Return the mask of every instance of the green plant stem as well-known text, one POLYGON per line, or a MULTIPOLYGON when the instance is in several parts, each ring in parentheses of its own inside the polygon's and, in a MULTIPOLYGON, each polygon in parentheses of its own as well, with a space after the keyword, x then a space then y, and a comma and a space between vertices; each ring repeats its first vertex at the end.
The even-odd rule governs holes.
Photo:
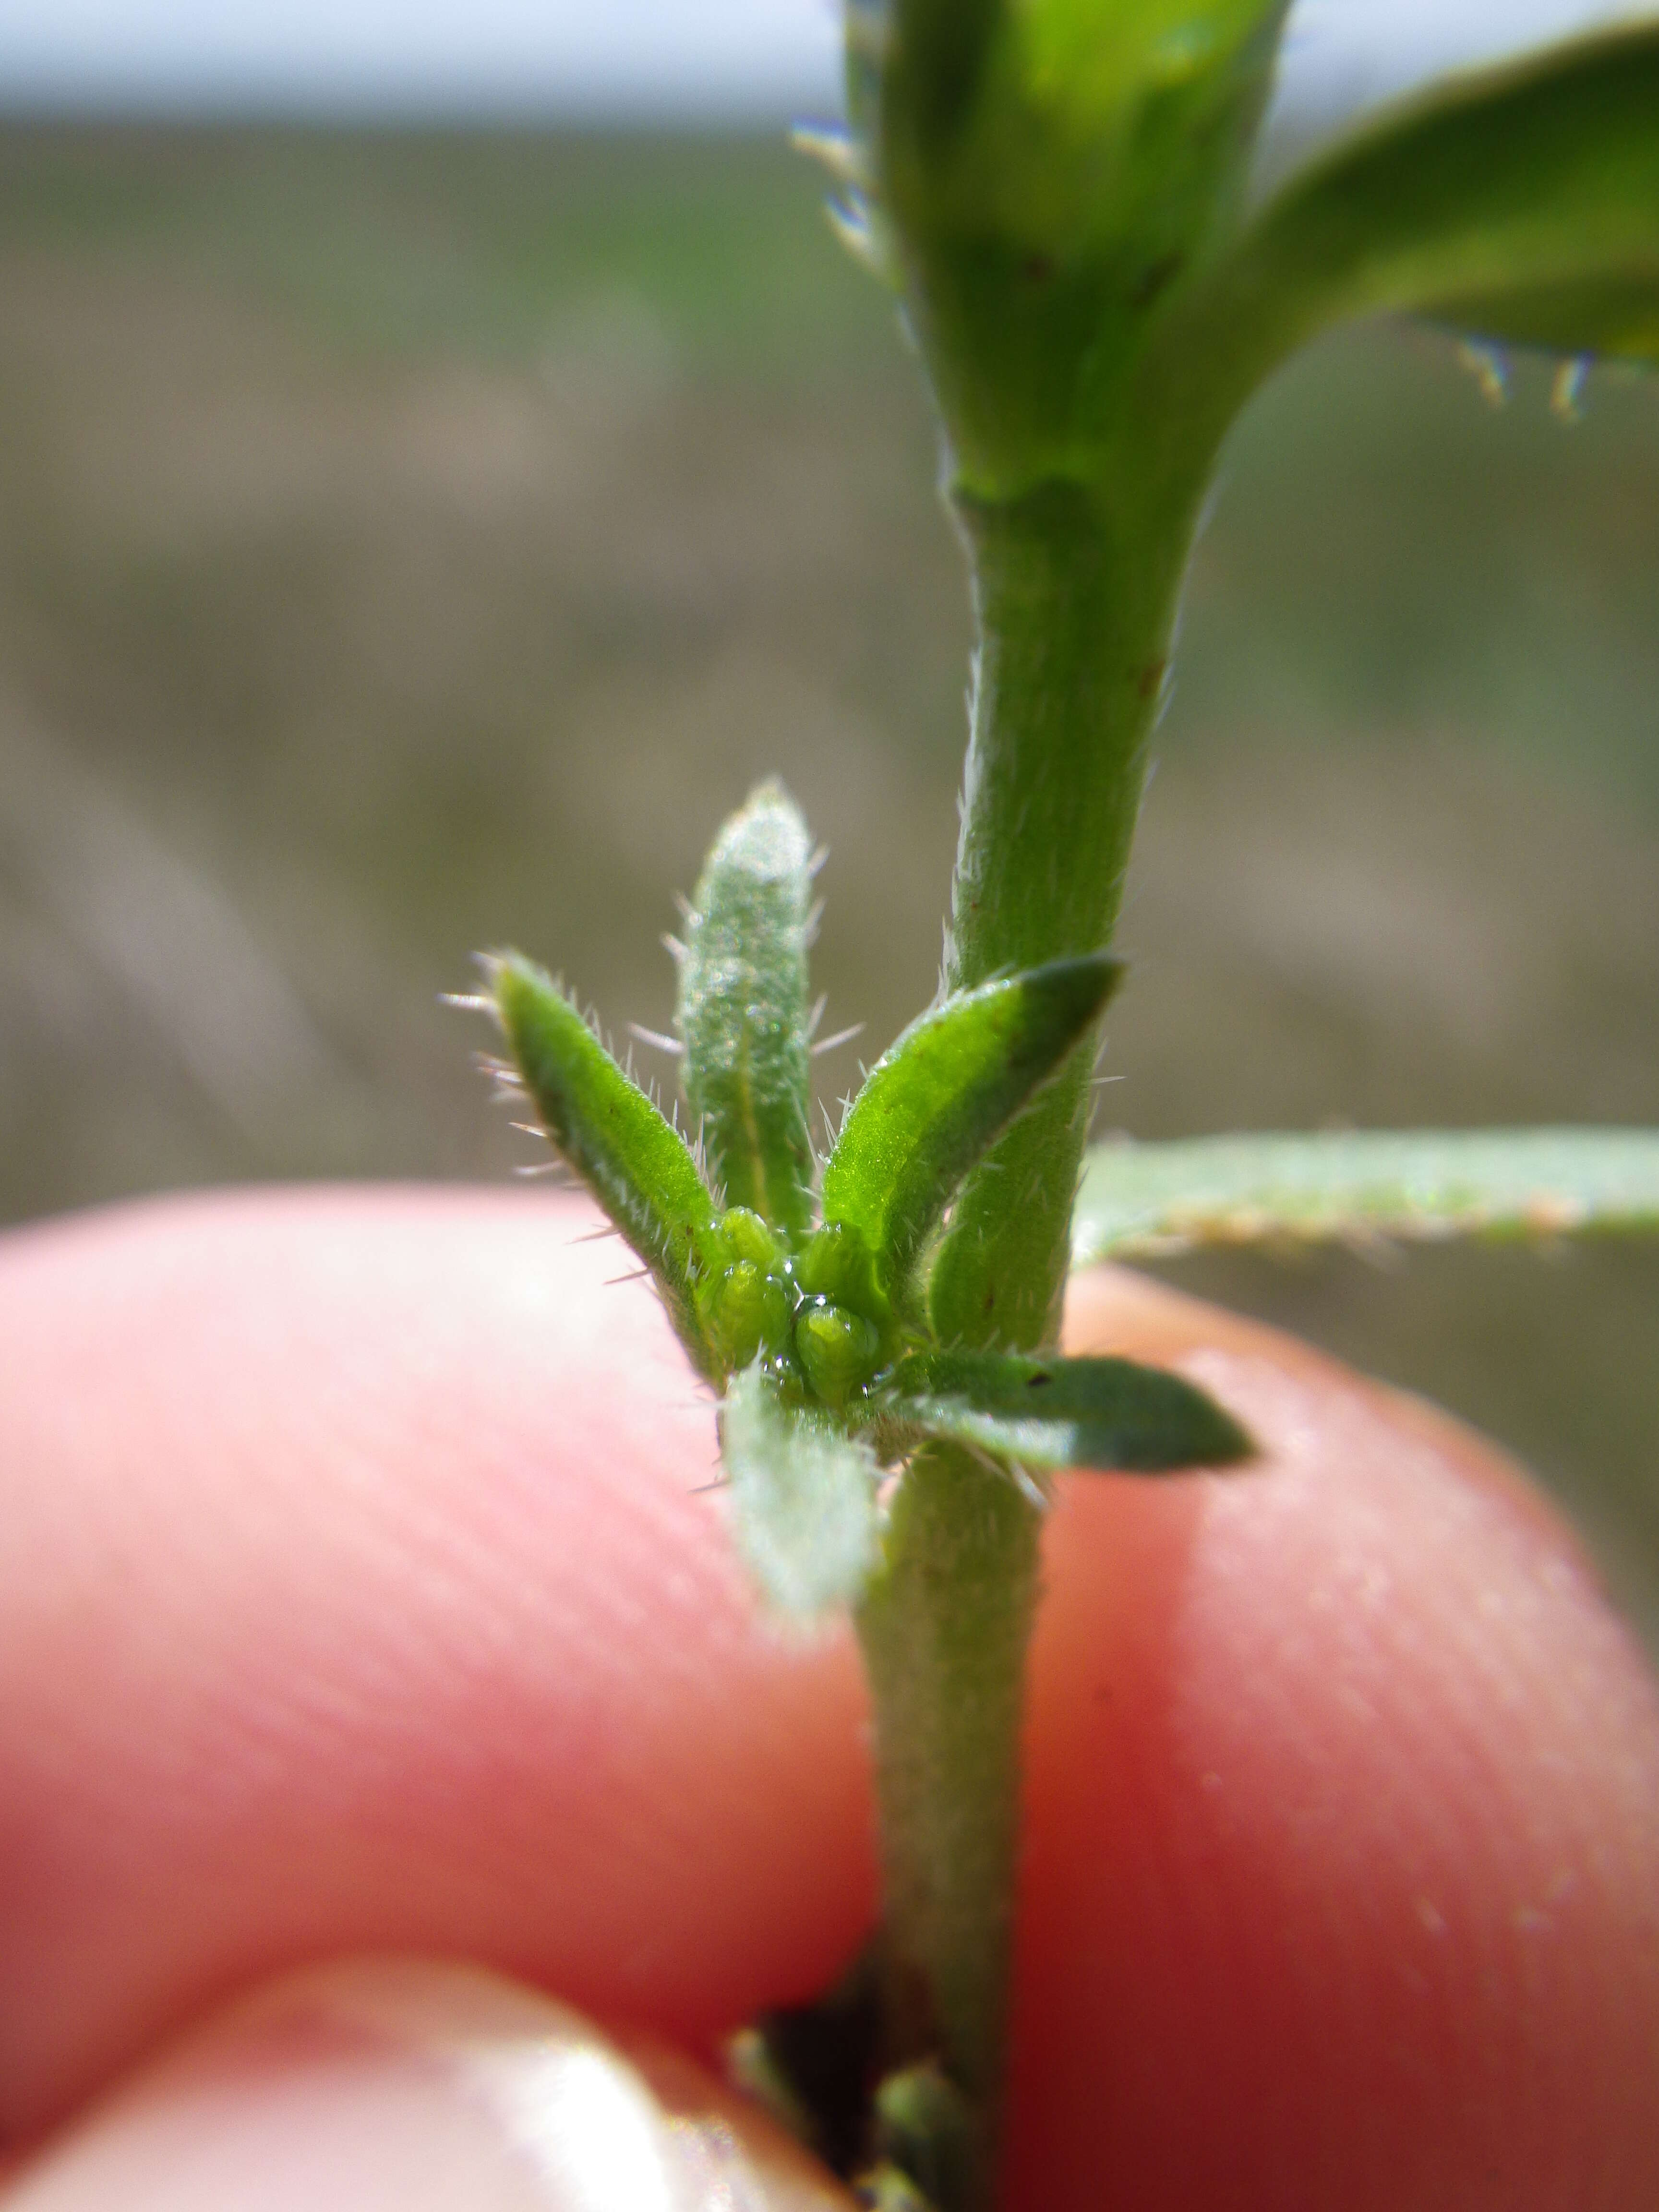
MULTIPOLYGON (((1176 603, 1198 495, 1175 497, 1126 466, 1114 486, 1053 481, 1017 500, 996 502, 958 494, 955 503, 972 562, 979 641, 962 831, 953 888, 946 982, 962 989, 1002 970, 1103 946, 1115 922, 1146 775, 1150 737, 1164 696, 1176 603)), ((1092 1039, 1001 1143, 962 1194, 933 1283, 933 1318, 942 1340, 1028 1350, 1054 1340, 1067 1265, 1070 1214, 1087 1129, 1092 1039)))
POLYGON ((1024 1656, 1035 1599, 1037 1516, 1004 1473, 956 1447, 933 1444, 916 1455, 895 1498, 884 1563, 861 1607, 858 1626, 876 1711, 877 1787, 882 1817, 888 2063, 942 2054, 974 2112, 982 2176, 992 2171, 1000 2093, 1018 1809, 1016 1789, 1024 1656))
MULTIPOLYGON (((1118 911, 1199 487, 1189 498, 1118 501, 1081 483, 1054 482, 1008 502, 958 495, 956 505, 972 563, 980 643, 946 980, 951 988, 1106 943, 1118 911)), ((899 1489, 886 1534, 885 1563, 860 1619, 874 1708, 895 2060, 936 2051, 974 2106, 984 2195, 995 2166, 1018 1832, 1020 1734, 1025 1657, 1036 1596, 1037 1510, 1006 1476, 959 1449, 933 1446, 916 1457, 899 1489)), ((1070 1217, 1086 1131, 1092 1051, 1085 1044, 963 1192, 933 1280, 933 1319, 943 1341, 1030 1349, 1054 1341, 1067 1265, 1070 1217)))
POLYGON ((1127 514, 1091 484, 1053 480, 1014 500, 993 501, 959 489, 952 502, 970 558, 979 643, 964 810, 952 898, 951 988, 969 988, 1000 969, 1097 950, 1110 933, 1139 802, 1149 732, 1164 686, 1173 587, 1184 555, 1185 514, 1173 561, 1144 532, 1139 500, 1127 514))

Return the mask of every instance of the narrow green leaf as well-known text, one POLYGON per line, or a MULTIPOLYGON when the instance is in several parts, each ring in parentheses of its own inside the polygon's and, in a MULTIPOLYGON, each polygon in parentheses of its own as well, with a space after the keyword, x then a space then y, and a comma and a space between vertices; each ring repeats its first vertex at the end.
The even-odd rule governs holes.
POLYGON ((1073 1051, 1103 1009, 1122 976, 1121 964, 1103 954, 1049 964, 949 999, 912 1024, 874 1066, 849 1112, 823 1178, 823 1220, 855 1231, 885 1270, 889 1291, 897 1292, 965 1174, 1073 1051))
POLYGON ((715 1277, 732 1256, 718 1229, 711 1196, 686 1146, 659 1111, 615 1061, 556 983, 532 962, 508 952, 491 963, 494 1000, 513 1060, 550 1142, 596 1199, 621 1235, 650 1270, 678 1332, 702 1371, 718 1380, 725 1371, 697 1314, 694 1294, 700 1281, 715 1277))
POLYGON ((874 1401, 877 1424, 881 1426, 973 1445, 1030 1468, 1162 1472, 1234 1463, 1250 1454, 1251 1442, 1237 1424, 1203 1392, 1174 1375, 1119 1358, 1020 1358, 989 1352, 937 1351, 911 1355, 901 1362, 874 1401))
POLYGON ((719 834, 704 868, 686 926, 677 1019, 684 1046, 684 1081, 688 1104, 699 1120, 709 1177, 724 1189, 728 1204, 751 1209, 775 1226, 799 1235, 811 1215, 811 1156, 808 1128, 810 1063, 807 957, 811 903, 811 847, 804 820, 779 783, 759 786, 719 834))
POLYGON ((1172 318, 1170 340, 1214 364, 1241 392, 1301 342, 1336 320, 1401 310, 1447 321, 1491 340, 1649 363, 1659 362, 1659 27, 1650 21, 1566 44, 1495 71, 1455 77, 1427 96, 1396 109, 1292 179, 1260 213, 1185 314, 1172 318))
POLYGON ((811 1623, 836 1607, 855 1601, 875 1562, 877 1546, 876 1491, 880 1472, 869 1446, 849 1437, 828 1417, 786 1407, 760 1363, 735 1377, 720 1407, 721 1450, 731 1488, 738 1545, 764 1597, 777 1612, 797 1623, 811 1623))
POLYGON ((1564 1128, 1523 1132, 1367 1133, 1220 1137, 1161 1144, 1101 1146, 1089 1154, 1074 1218, 1073 1263, 1170 1254, 1204 1245, 1272 1243, 1372 1237, 1442 1239, 1462 1236, 1550 1237, 1578 1232, 1659 1231, 1659 1130, 1564 1128))

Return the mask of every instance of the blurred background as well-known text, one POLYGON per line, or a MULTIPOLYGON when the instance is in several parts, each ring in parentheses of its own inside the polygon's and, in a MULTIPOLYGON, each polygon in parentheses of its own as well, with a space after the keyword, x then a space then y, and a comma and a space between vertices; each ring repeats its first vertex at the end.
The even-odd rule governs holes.
MULTIPOLYGON (((658 942, 716 823, 763 773, 781 771, 830 849, 817 968, 830 1030, 862 1019, 865 1037, 818 1063, 832 1099, 932 994, 955 829, 969 627, 962 563, 936 499, 931 421, 887 301, 839 251, 784 123, 835 112, 835 12, 817 0, 619 1, 599 29, 559 5, 428 9, 413 33, 377 5, 223 9, 88 0, 0 14, 0 1220, 228 1178, 505 1176, 533 1153, 490 1105, 469 1056, 485 1037, 438 996, 466 986, 474 948, 511 940, 566 972, 613 1030, 671 1024, 672 969, 658 942)), ((1273 1126, 1659 1120, 1659 387, 1597 376, 1564 421, 1545 365, 1516 363, 1501 406, 1440 335, 1390 327, 1327 343, 1278 380, 1238 429, 1198 563, 1121 938, 1133 978, 1114 1017, 1099 1126, 1147 1137, 1273 1126)), ((1659 1633, 1659 1253, 1605 1247, 1182 1262, 1170 1279, 1275 1319, 1462 1412, 1516 1449, 1569 1501, 1633 1618, 1659 1633)), ((1440 11, 1307 0, 1292 46, 1280 148, 1493 32, 1479 8, 1454 52, 1440 11)), ((1595 11, 1539 2, 1499 14, 1510 33, 1595 11)))

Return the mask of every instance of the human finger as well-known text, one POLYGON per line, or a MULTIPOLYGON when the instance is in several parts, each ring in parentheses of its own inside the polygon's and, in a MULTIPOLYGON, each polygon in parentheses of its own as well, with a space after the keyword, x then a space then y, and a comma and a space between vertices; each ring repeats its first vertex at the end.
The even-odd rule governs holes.
POLYGON ((383 1957, 313 1969, 259 1989, 161 2052, 40 2157, 4 2195, 6 2212, 851 2212, 851 2200, 766 2118, 683 2057, 660 2045, 620 2047, 567 2008, 471 1966, 383 1957))
POLYGON ((1573 2207, 1616 2212, 1659 2200, 1659 1705, 1647 1666, 1552 1510, 1499 1455, 1453 1421, 1269 1331, 1108 1270, 1073 1285, 1073 1338, 1177 1367, 1227 1402, 1263 1447, 1255 1468, 1161 1484, 1075 1478, 1052 1518, 1032 1684, 1011 2159, 1015 2204, 1378 2212, 1573 2207))
MULTIPOLYGON (((9 1316, 34 1354, 21 1399, 52 1565, 82 1631, 45 1638, 21 1589, 0 1646, 0 1741, 44 1791, 17 1832, 74 1842, 45 1932, 8 1939, 43 1990, 60 1951, 71 1969, 57 2023, 59 2099, 210 1996, 287 1959, 376 1942, 474 1951, 692 2040, 830 1974, 870 1910, 860 1700, 845 1643, 782 1649, 757 1627, 713 1499, 689 1500, 684 1460, 708 1449, 708 1420, 646 1302, 618 1319, 541 1206, 454 1193, 221 1200, 24 1239, 9 1316), (593 1673, 583 1571, 619 1583, 633 1615, 673 1633, 622 1639, 638 1663, 593 1673), (621 1736, 632 1790, 589 1785, 592 1743, 621 1736), (467 1816, 480 1730, 503 1826, 467 1816), (15 1689, 43 1651, 64 1675, 43 1714, 15 1689), (89 1771, 103 1777, 106 1824, 75 1823, 89 1771), (231 1754, 228 1789, 201 1754, 205 1716, 231 1754), (105 1356, 99 1412, 65 1387, 105 1356), (717 1757, 690 1756, 674 1717, 688 1711, 717 1757), (513 1761, 492 1724, 542 1731, 513 1761)), ((1033 1692, 1010 2172, 1048 2205, 1429 2203, 1616 2203, 1647 2154, 1632 2118, 1654 1989, 1638 1893, 1654 1891, 1652 1692, 1554 1522, 1463 1434, 1265 1333, 1120 1277, 1080 1291, 1092 1340, 1189 1365, 1246 1415, 1268 1449, 1249 1474, 1188 1483, 1079 1482, 1051 1520, 1033 1692), (1457 1940, 1407 1960, 1428 2057, 1401 2087, 1398 1883, 1426 1863, 1459 1909, 1416 1890, 1457 1940), (1555 1947, 1514 1957, 1503 1944, 1542 1863, 1579 1881, 1555 1947), (1532 2195, 1490 2151, 1498 2136, 1522 2145, 1532 2195), (1448 1662, 1461 1686, 1449 1737, 1437 1675, 1448 1662), (1385 1729, 1364 1711, 1392 1683, 1385 1729)), ((24 1930, 44 1888, 15 1884, 24 1930)))
POLYGON ((220 1996, 295 1961, 373 1948, 444 1950, 519 1972, 600 2015, 645 2021, 695 2045, 768 1999, 805 1996, 836 1973, 871 1918, 873 1893, 861 1688, 848 1637, 789 1640, 759 1617, 724 1527, 711 1412, 651 1299, 629 1285, 620 1245, 576 1242, 592 1217, 557 1197, 386 1190, 248 1194, 131 1208, 15 1237, 0 1248, 0 1474, 7 1540, 0 1551, 0 2119, 15 2137, 37 2130, 171 2027, 220 1996))

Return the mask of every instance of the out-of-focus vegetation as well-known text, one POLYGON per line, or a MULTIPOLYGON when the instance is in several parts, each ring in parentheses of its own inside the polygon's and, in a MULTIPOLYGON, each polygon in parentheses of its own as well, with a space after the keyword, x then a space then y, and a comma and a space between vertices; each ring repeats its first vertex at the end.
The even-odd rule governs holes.
MULTIPOLYGON (((932 992, 954 830, 968 629, 961 565, 933 496, 932 426, 884 300, 830 238, 813 175, 776 144, 714 140, 10 127, 0 133, 0 1218, 229 1176, 500 1174, 532 1151, 490 1112, 466 1056, 480 1037, 437 1003, 479 945, 514 940, 582 978, 609 1028, 667 1025, 671 970, 656 942, 715 824, 762 773, 781 770, 830 848, 820 951, 829 1029, 863 1018, 866 1039, 819 1062, 831 1098, 932 992)), ((1437 336, 1389 330, 1328 346, 1278 381, 1244 422, 1193 579, 1182 652, 1121 943, 1134 970, 1114 1018, 1100 1123, 1158 1136, 1235 1127, 1659 1119, 1659 389, 1592 379, 1576 425, 1552 415, 1550 369, 1522 366, 1498 410, 1437 336)), ((1468 1413, 1531 1459, 1579 1510, 1625 1599, 1651 1629, 1659 1610, 1659 1258, 1614 1248, 1183 1261, 1172 1279, 1271 1316, 1468 1413)))

